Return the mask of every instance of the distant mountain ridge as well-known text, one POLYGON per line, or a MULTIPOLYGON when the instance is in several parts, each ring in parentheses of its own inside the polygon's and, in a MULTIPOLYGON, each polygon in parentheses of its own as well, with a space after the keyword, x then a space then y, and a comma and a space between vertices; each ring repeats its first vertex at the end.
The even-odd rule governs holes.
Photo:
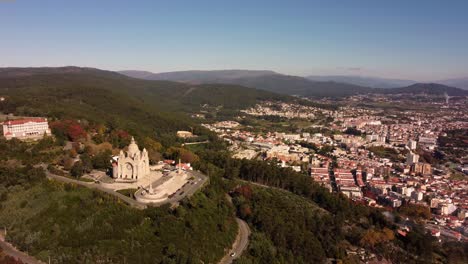
POLYGON ((272 92, 283 94, 303 96, 340 96, 370 92, 370 88, 350 84, 330 82, 318 82, 309 80, 303 77, 279 74, 273 71, 263 70, 215 70, 213 71, 184 71, 160 73, 155 73, 151 75, 130 71, 120 71, 120 73, 136 78, 141 78, 149 80, 165 80, 182 82, 198 84, 203 83, 215 83, 234 84, 252 88, 260 89, 272 92))
POLYGON ((352 84, 360 86, 368 87, 373 88, 388 88, 405 87, 419 82, 411 80, 395 79, 363 76, 345 75, 330 75, 324 76, 313 75, 309 76, 306 76, 307 79, 315 81, 331 81, 335 82, 352 84))
POLYGON ((285 75, 270 71, 234 70, 217 70, 215 71, 189 71, 158 73, 151 74, 125 71, 119 72, 131 77, 153 80, 165 80, 197 84, 206 83, 217 83, 232 84, 269 91, 282 94, 293 95, 308 97, 335 97, 371 93, 394 93, 398 91, 405 93, 420 93, 423 91, 432 94, 436 92, 442 94, 446 92, 451 96, 458 95, 468 95, 468 91, 464 91, 457 88, 436 84, 419 84, 409 80, 387 79, 380 78, 368 79, 362 76, 361 81, 365 82, 373 81, 374 85, 378 82, 387 82, 387 88, 386 89, 357 85, 344 82, 345 80, 350 78, 340 78, 343 82, 333 81, 317 81, 302 77, 289 75, 285 75), (393 85, 402 84, 402 88, 390 87, 390 81, 393 81, 393 85), (435 91, 428 91, 429 87, 435 91))
POLYGON ((267 70, 221 70, 205 71, 201 70, 183 71, 171 72, 153 73, 145 71, 120 71, 118 72, 131 77, 140 78, 150 80, 161 80, 174 81, 194 83, 198 84, 201 83, 215 83, 218 81, 241 78, 250 77, 255 77, 267 75, 279 74, 275 72, 267 70))
POLYGON ((385 93, 390 94, 399 94, 399 93, 403 94, 407 93, 416 94, 427 94, 440 95, 446 93, 450 96, 468 96, 468 91, 458 88, 447 86, 442 84, 434 83, 417 83, 412 85, 405 87, 389 89, 384 89, 385 93))
POLYGON ((468 77, 463 77, 465 78, 457 78, 442 80, 436 82, 439 83, 446 85, 463 89, 468 90, 468 77))
POLYGON ((36 75, 43 74, 62 74, 79 73, 83 73, 85 72, 90 73, 94 73, 98 72, 101 74, 105 73, 110 74, 115 74, 115 72, 102 70, 94 68, 88 67, 65 66, 63 67, 10 67, 0 68, 0 77, 20 77, 36 75))

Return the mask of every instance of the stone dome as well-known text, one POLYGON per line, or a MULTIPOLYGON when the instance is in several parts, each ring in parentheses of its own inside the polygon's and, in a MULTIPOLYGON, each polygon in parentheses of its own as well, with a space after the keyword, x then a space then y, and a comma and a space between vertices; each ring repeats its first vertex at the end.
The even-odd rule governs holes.
POLYGON ((133 137, 132 137, 130 145, 128 147, 128 156, 133 157, 138 153, 140 152, 138 146, 135 141, 133 137))

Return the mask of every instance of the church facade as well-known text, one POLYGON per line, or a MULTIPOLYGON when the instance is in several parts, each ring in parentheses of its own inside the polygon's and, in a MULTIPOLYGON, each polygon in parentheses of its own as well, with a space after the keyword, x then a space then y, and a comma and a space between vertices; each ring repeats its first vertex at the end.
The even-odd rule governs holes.
POLYGON ((126 153, 121 150, 118 158, 117 164, 113 166, 113 177, 116 182, 136 182, 143 177, 148 175, 150 172, 148 153, 147 153, 146 149, 140 150, 133 137, 126 153))

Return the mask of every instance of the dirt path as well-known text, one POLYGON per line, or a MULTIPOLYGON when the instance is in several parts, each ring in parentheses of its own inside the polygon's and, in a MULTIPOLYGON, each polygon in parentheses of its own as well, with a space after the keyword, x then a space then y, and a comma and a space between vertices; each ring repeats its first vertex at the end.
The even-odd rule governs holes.
POLYGON ((21 261, 26 264, 44 264, 44 263, 25 253, 18 250, 9 243, 5 241, 4 232, 3 230, 0 234, 0 246, 5 254, 21 261))

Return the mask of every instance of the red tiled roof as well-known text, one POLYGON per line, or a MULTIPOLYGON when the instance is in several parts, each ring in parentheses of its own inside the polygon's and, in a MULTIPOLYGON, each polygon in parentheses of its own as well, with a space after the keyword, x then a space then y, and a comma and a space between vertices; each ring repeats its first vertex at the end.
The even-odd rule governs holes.
POLYGON ((48 121, 44 118, 23 118, 25 119, 8 120, 3 123, 3 124, 12 125, 18 125, 27 123, 31 122, 38 123, 46 122, 48 121))

